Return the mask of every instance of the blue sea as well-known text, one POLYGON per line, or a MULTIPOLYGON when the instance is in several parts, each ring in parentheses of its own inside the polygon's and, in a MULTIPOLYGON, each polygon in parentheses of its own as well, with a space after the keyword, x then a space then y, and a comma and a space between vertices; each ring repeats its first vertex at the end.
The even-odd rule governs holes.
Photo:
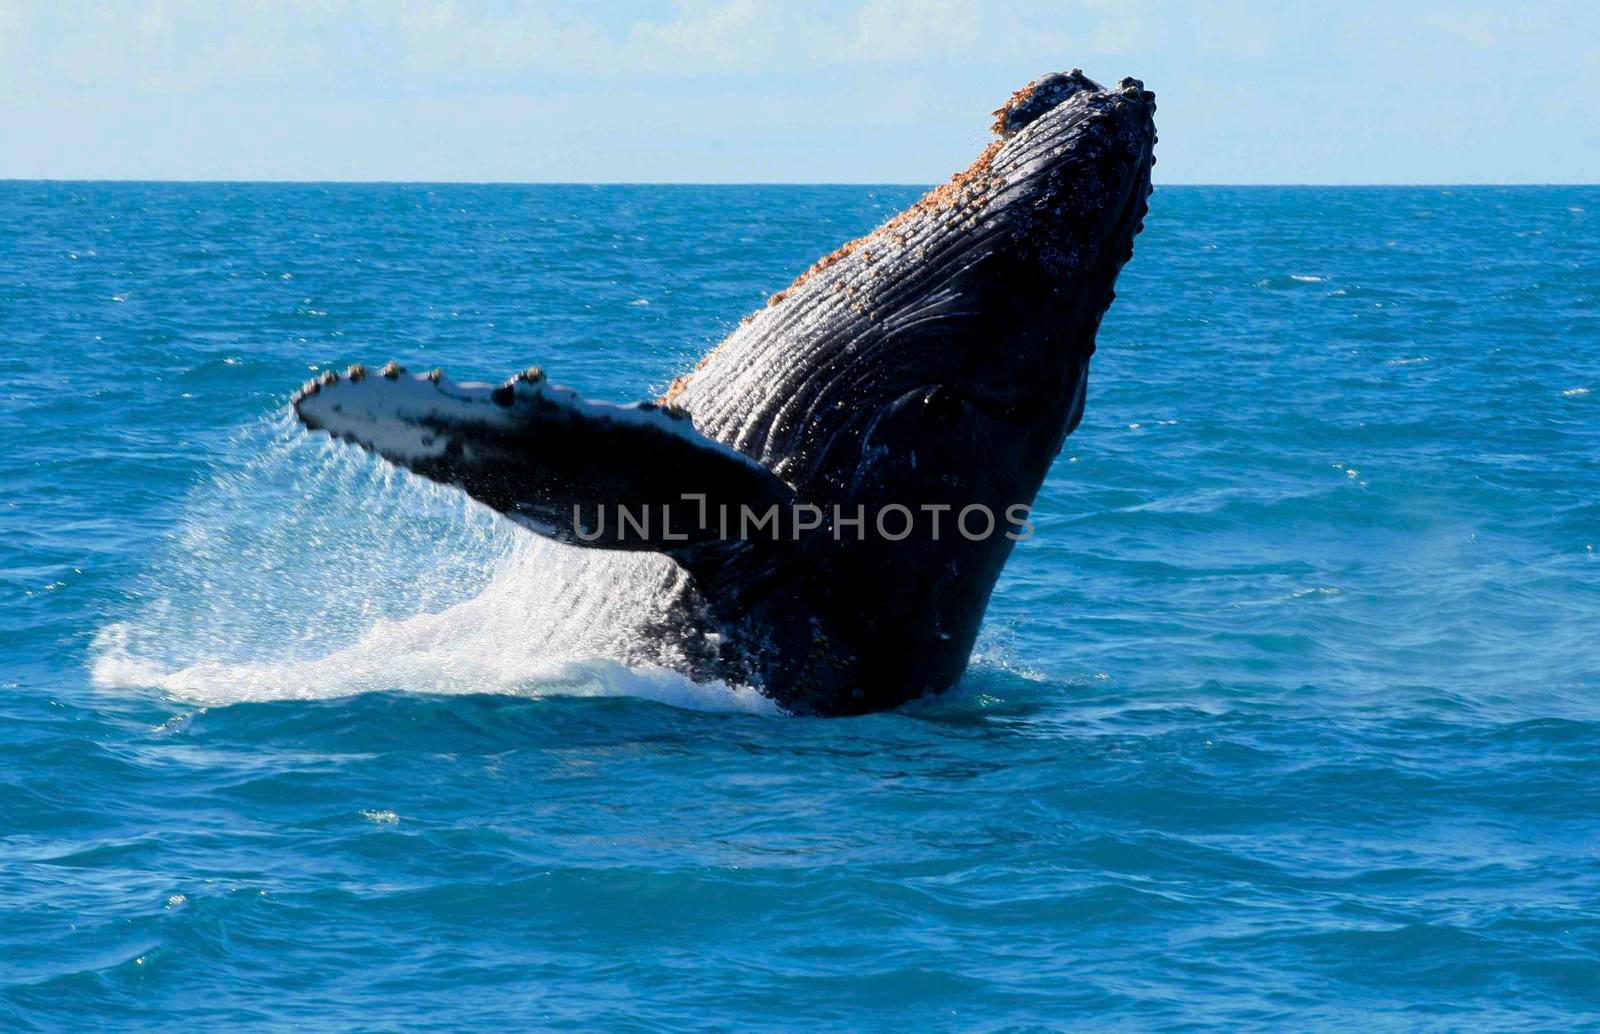
POLYGON ((1160 188, 1099 339, 1083 426, 1067 441, 993 600, 968 677, 950 694, 863 719, 790 718, 751 690, 623 666, 594 645, 638 585, 579 585, 571 550, 536 540, 462 497, 296 428, 287 396, 318 370, 387 360, 492 381, 533 362, 595 399, 650 397, 813 259, 916 198, 916 188, 105 184, 0 182, 0 1029, 1137 1030, 1564 1030, 1595 1026, 1600 986, 1600 188, 1160 188))

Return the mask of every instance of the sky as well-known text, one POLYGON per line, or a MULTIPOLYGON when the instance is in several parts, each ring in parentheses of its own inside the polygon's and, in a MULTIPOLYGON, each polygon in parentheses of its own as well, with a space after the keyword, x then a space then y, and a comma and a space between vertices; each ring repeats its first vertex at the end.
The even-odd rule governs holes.
POLYGON ((585 3, 577 0, 0 0, 0 178, 80 179, 930 183, 966 165, 988 140, 989 113, 1021 85, 1045 72, 1080 67, 1104 83, 1135 75, 1158 95, 1157 181, 1167 183, 1473 183, 1600 182, 1600 3, 1501 3, 1088 0, 698 0, 585 3))

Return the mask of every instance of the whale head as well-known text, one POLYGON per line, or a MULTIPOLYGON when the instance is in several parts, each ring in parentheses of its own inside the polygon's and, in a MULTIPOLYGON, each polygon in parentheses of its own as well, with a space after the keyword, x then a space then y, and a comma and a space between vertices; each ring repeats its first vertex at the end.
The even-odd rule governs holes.
MULTIPOLYGON (((995 113, 996 143, 986 165, 992 188, 978 210, 967 241, 953 242, 947 261, 956 268, 951 277, 972 313, 958 335, 960 353, 940 355, 949 378, 939 383, 948 395, 967 400, 998 424, 996 444, 1011 443, 1035 454, 1016 461, 1036 469, 1039 476, 1083 417, 1088 367, 1101 321, 1114 298, 1114 283, 1144 225, 1153 161, 1155 96, 1136 79, 1125 79, 1105 90, 1076 71, 1045 76, 1019 91, 995 113)), ((949 288, 930 284, 931 297, 949 288)))
MULTIPOLYGON (((1083 415, 1087 371, 1100 322, 1147 209, 1154 144, 1154 95, 1132 78, 1106 90, 1076 71, 1047 75, 1019 90, 994 115, 995 140, 971 166, 871 233, 820 259, 668 391, 666 398, 693 415, 697 427, 763 461, 808 496, 847 500, 909 442, 949 454, 940 471, 992 470, 996 463, 1016 476, 996 492, 1030 501, 1051 461, 1083 415)), ((904 491, 913 491, 917 475, 906 473, 904 491)))

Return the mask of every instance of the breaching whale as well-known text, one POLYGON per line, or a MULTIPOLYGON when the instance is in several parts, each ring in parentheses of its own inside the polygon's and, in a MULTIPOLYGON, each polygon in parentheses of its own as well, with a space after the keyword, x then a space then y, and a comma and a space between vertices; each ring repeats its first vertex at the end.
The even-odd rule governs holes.
POLYGON ((455 486, 541 535, 595 549, 652 551, 670 557, 682 571, 670 612, 652 625, 666 659, 693 677, 754 685, 792 712, 839 716, 880 710, 953 685, 965 670, 989 597, 1053 460, 1083 416, 1088 366, 1100 323, 1148 208, 1155 96, 1131 78, 1105 90, 1075 70, 1046 76, 1025 86, 994 114, 997 138, 973 164, 871 233, 825 256, 748 318, 657 400, 622 407, 588 401, 532 368, 501 385, 454 383, 437 372, 411 376, 396 365, 323 374, 296 393, 292 406, 306 427, 355 443, 432 480, 455 486))

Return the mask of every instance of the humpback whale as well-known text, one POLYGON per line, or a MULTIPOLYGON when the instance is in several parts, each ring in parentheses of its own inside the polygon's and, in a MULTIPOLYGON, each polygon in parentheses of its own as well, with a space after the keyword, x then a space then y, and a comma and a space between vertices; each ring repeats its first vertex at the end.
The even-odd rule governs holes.
POLYGON ((292 407, 306 427, 358 445, 423 476, 462 490, 538 534, 598 551, 648 551, 668 557, 680 569, 673 601, 639 649, 696 677, 754 685, 790 712, 834 716, 878 711, 954 685, 965 670, 993 587, 1016 542, 1029 533, 1028 510, 1064 440, 1080 423, 1097 331, 1147 211, 1154 142, 1154 95, 1132 78, 1106 90, 1076 70, 1037 78, 995 112, 994 140, 971 165, 872 232, 821 258, 740 325, 658 399, 622 406, 591 402, 532 368, 499 385, 454 383, 438 371, 413 376, 396 365, 325 373, 296 392, 292 407))

